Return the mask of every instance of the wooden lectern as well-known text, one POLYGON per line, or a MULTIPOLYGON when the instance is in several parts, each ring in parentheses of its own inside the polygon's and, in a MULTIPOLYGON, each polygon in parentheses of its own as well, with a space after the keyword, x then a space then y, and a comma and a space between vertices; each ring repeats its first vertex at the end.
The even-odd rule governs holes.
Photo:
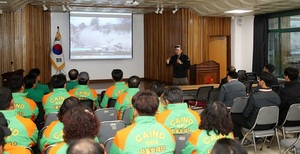
POLYGON ((200 63, 202 64, 195 64, 190 67, 190 83, 191 85, 208 84, 218 84, 220 80, 219 78, 220 74, 220 64, 212 60, 209 61, 207 61, 200 63))
POLYGON ((24 70, 22 69, 18 69, 20 70, 15 70, 17 71, 3 73, 1 76, 2 76, 2 86, 4 87, 8 87, 9 86, 9 82, 11 77, 16 74, 17 75, 21 75, 23 77, 24 70))

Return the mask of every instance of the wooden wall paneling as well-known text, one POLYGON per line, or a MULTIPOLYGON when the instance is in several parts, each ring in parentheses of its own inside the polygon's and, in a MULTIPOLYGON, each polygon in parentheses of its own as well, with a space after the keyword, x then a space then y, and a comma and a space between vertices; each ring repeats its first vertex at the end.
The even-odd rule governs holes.
POLYGON ((50 41, 50 28, 51 24, 50 17, 50 12, 43 11, 41 7, 29 5, 25 7, 15 11, 16 12, 4 12, 0 17, 1 22, 0 25, 0 35, 1 39, 0 52, 0 63, 1 65, 0 70, 1 74, 12 70, 10 63, 12 60, 14 63, 14 69, 25 69, 25 76, 30 69, 36 67, 40 69, 42 73, 41 76, 41 82, 43 83, 48 82, 51 76, 50 55, 49 57, 51 44, 50 41))

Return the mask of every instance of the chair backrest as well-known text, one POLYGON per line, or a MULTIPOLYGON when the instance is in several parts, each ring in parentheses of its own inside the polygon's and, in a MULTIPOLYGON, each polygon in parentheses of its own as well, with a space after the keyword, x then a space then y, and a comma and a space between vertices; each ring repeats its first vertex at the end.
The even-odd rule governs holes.
POLYGON ((55 146, 57 145, 55 143, 54 145, 50 145, 45 148, 45 154, 49 154, 50 149, 55 146))
POLYGON ((124 121, 126 125, 130 125, 132 123, 133 115, 133 108, 134 107, 131 106, 127 107, 124 111, 122 117, 123 122, 124 121))
POLYGON ((246 77, 246 81, 251 81, 256 82, 257 80, 257 73, 255 72, 249 72, 245 74, 246 77))
POLYGON ((246 70, 239 70, 238 73, 238 79, 241 83, 242 82, 246 81, 246 70))
POLYGON ((175 151, 174 154, 181 154, 181 150, 185 147, 185 144, 188 139, 190 135, 190 133, 186 133, 188 134, 175 134, 174 136, 176 143, 175 151))
POLYGON ((57 114, 59 113, 57 112, 51 112, 53 113, 49 113, 46 117, 45 124, 44 126, 48 126, 51 122, 58 120, 57 114))
POLYGON ((220 93, 220 89, 218 88, 213 88, 215 89, 210 90, 208 96, 207 102, 210 103, 215 102, 213 101, 218 101, 220 93))
POLYGON ((30 151, 31 154, 34 154, 34 152, 31 147, 25 147, 26 149, 30 151))
POLYGON ((84 105, 92 110, 94 110, 94 101, 90 99, 80 99, 80 102, 84 105))
POLYGON ((115 136, 116 132, 126 127, 125 123, 123 123, 125 122, 121 120, 117 120, 115 121, 105 121, 100 123, 99 132, 97 135, 98 138, 100 143, 104 144, 105 141, 110 138, 115 136))
POLYGON ((275 124, 274 127, 276 127, 278 122, 279 112, 279 108, 276 106, 266 106, 268 107, 264 107, 260 108, 260 109, 257 116, 255 124, 258 125, 264 125, 275 124))
POLYGON ((196 99, 197 101, 201 101, 206 102, 208 98, 209 92, 211 90, 215 87, 212 86, 202 86, 204 87, 199 87, 196 94, 196 99))
POLYGON ((117 119, 117 113, 116 109, 112 108, 104 108, 100 109, 97 109, 95 112, 95 114, 98 118, 99 122, 108 121, 118 120, 117 119))
POLYGON ((300 121, 300 115, 299 117, 300 109, 300 103, 295 103, 297 104, 292 104, 289 109, 287 114, 285 122, 286 121, 300 121))
POLYGON ((245 108, 249 97, 238 97, 233 100, 233 104, 230 111, 232 113, 243 113, 244 108, 245 108))
POLYGON ((111 97, 108 101, 108 105, 107 106, 108 108, 113 107, 115 106, 116 100, 117 99, 112 99, 111 97))
POLYGON ((110 150, 114 139, 114 137, 110 137, 112 138, 107 139, 104 144, 105 150, 106 150, 106 154, 110 154, 110 150))
POLYGON ((252 92, 252 87, 253 81, 246 81, 242 83, 244 84, 246 88, 246 92, 247 94, 251 94, 252 92))
POLYGON ((98 101, 100 104, 105 94, 106 90, 103 90, 100 94, 99 96, 98 94, 98 101))

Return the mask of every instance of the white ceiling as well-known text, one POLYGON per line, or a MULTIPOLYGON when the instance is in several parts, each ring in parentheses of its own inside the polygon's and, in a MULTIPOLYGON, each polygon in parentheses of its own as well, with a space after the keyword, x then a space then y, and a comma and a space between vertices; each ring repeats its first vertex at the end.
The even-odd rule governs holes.
POLYGON ((154 12, 156 9, 157 5, 163 5, 164 10, 172 10, 177 5, 179 9, 182 8, 189 8, 193 10, 202 16, 231 16, 234 14, 226 14, 222 12, 235 9, 251 9, 255 12, 238 15, 237 16, 253 15, 269 13, 282 11, 295 9, 300 8, 300 0, 137 0, 140 4, 136 6, 129 6, 123 5, 128 1, 134 1, 132 0, 0 0, 0 10, 7 11, 14 11, 18 9, 23 7, 28 4, 41 6, 41 8, 44 3, 51 11, 57 12, 62 11, 62 5, 69 5, 73 10, 78 11, 88 11, 111 12, 120 12, 141 13, 141 14, 145 13, 154 12))

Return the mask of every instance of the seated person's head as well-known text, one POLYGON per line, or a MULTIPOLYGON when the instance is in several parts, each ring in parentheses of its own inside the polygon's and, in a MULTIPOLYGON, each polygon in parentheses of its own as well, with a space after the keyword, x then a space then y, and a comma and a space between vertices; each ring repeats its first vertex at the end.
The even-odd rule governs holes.
POLYGON ((232 131, 233 127, 233 126, 230 114, 227 109, 226 105, 222 102, 218 101, 216 101, 212 103, 208 103, 206 107, 200 115, 201 121, 199 128, 200 129, 206 130, 207 132, 212 131, 213 131, 217 134, 227 135, 232 131))
POLYGON ((104 154, 104 150, 103 147, 101 147, 99 143, 97 143, 91 139, 85 138, 84 139, 76 140, 71 142, 69 145, 67 152, 67 154, 104 154))
POLYGON ((299 72, 298 69, 291 67, 289 67, 285 69, 284 72, 284 78, 286 82, 295 81, 297 81, 299 76, 299 72))
POLYGON ((57 75, 53 75, 50 80, 51 85, 53 89, 58 88, 65 88, 66 80, 66 76, 63 74, 59 74, 57 75))
POLYGON ((267 72, 262 72, 259 76, 259 81, 258 83, 261 88, 268 88, 272 86, 272 83, 273 81, 271 73, 267 72))
POLYGON ((2 151, 5 144, 5 137, 9 136, 10 134, 11 136, 11 132, 9 128, 8 129, 8 124, 6 119, 2 112, 0 112, 0 147, 1 145, 0 149, 0 153, 4 152, 2 151))
POLYGON ((80 72, 80 74, 78 76, 78 84, 81 85, 87 85, 89 81, 89 74, 86 72, 80 72))
POLYGON ((0 110, 7 110, 12 107, 14 106, 12 94, 10 89, 4 87, 0 87, 0 110))
POLYGON ((72 80, 76 80, 78 76, 78 72, 79 73, 77 69, 71 69, 68 73, 68 75, 71 81, 72 80))
POLYGON ((36 85, 36 80, 35 76, 31 75, 26 75, 24 78, 25 89, 27 89, 34 88, 36 85))
POLYGON ((271 64, 266 64, 263 69, 263 71, 271 73, 273 73, 275 69, 275 66, 271 64))
POLYGON ((150 90, 156 93, 159 98, 163 93, 164 91, 164 85, 162 81, 153 81, 150 86, 150 90))
POLYGON ((219 139, 215 144, 211 152, 211 154, 247 154, 247 152, 243 146, 238 142, 228 138, 221 138, 223 139, 219 139))
POLYGON ((140 91, 133 96, 132 100, 132 104, 134 108, 135 116, 136 114, 139 116, 153 116, 155 115, 158 108, 159 102, 157 95, 153 92, 148 90, 142 90, 144 91, 140 91))
POLYGON ((9 88, 13 93, 18 92, 23 92, 24 90, 24 86, 23 77, 19 75, 13 75, 10 80, 9 84, 9 88))
POLYGON ((61 106, 57 115, 58 118, 61 122, 66 112, 72 108, 77 106, 81 106, 82 105, 78 98, 77 98, 73 96, 66 98, 61 106))
POLYGON ((62 119, 62 123, 64 124, 64 130, 63 128, 64 135, 63 137, 65 142, 69 143, 71 141, 85 138, 94 139, 97 134, 98 134, 100 125, 98 119, 95 115, 93 111, 90 110, 83 106, 78 106, 72 108, 66 112, 62 119))
POLYGON ((131 76, 128 80, 128 87, 131 88, 138 88, 140 84, 140 78, 137 76, 131 76))
POLYGON ((163 98, 167 104, 180 103, 182 103, 183 99, 183 92, 179 87, 175 86, 170 86, 164 91, 163 96, 163 98))
POLYGON ((233 79, 237 79, 238 77, 238 73, 234 71, 232 72, 228 72, 227 75, 227 79, 229 83, 229 80, 233 79))
POLYGON ((40 81, 40 73, 41 73, 39 69, 38 68, 34 68, 30 70, 28 74, 31 75, 32 75, 36 77, 36 80, 37 82, 40 81))
POLYGON ((236 68, 232 65, 229 65, 227 68, 227 72, 236 72, 236 68))
POLYGON ((123 76, 123 73, 121 69, 113 69, 113 71, 111 73, 113 80, 117 82, 122 80, 123 76))

